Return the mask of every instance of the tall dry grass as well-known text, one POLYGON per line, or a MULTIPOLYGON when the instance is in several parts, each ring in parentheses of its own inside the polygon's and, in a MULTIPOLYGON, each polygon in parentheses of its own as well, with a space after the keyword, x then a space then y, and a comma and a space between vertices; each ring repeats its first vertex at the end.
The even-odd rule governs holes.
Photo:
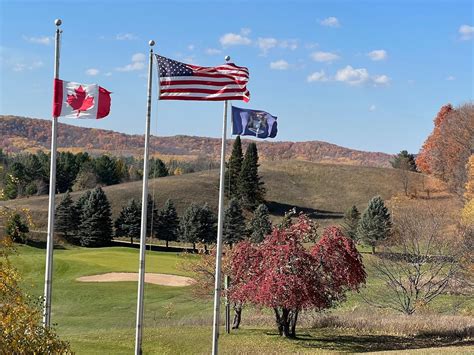
POLYGON ((349 329, 356 332, 386 335, 407 336, 413 337, 415 336, 440 337, 466 339, 474 339, 474 318, 469 316, 462 316, 458 315, 454 316, 434 314, 418 314, 410 315, 381 313, 365 310, 357 312, 333 314, 329 313, 307 315, 308 319, 305 321, 310 321, 313 328, 328 328, 349 329))

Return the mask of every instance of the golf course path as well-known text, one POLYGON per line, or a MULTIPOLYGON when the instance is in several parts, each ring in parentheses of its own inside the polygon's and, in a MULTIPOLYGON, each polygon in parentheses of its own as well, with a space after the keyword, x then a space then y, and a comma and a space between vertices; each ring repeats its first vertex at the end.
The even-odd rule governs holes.
MULTIPOLYGON (((195 282, 193 278, 181 276, 167 274, 153 273, 145 273, 145 282, 148 283, 166 286, 178 286, 176 287, 188 286, 195 282)), ((100 275, 83 276, 76 279, 76 280, 82 282, 109 282, 132 281, 138 281, 138 273, 111 272, 112 273, 98 274, 100 275)))

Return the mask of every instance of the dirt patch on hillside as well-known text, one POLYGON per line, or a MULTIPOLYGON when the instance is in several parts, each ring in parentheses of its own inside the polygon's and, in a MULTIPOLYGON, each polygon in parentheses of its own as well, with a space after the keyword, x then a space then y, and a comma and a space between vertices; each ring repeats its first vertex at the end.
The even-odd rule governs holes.
MULTIPOLYGON (((181 276, 167 274, 151 273, 145 273, 145 282, 148 283, 166 286, 173 286, 177 287, 188 286, 194 283, 195 281, 193 278, 181 276)), ((86 282, 109 282, 132 281, 138 281, 138 273, 125 273, 113 272, 103 274, 79 277, 75 281, 86 282)))

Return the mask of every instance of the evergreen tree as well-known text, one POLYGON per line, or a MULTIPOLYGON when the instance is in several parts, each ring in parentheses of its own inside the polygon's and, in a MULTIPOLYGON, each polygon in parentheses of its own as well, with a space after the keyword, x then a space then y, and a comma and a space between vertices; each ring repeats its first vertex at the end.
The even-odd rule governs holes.
POLYGON ((55 227, 58 232, 62 232, 66 240, 72 243, 77 243, 78 241, 77 237, 79 217, 78 219, 78 212, 77 208, 72 199, 68 191, 57 207, 55 213, 55 227))
POLYGON ((263 241, 266 236, 271 233, 272 229, 272 224, 269 217, 269 212, 267 206, 264 204, 260 204, 255 211, 251 220, 249 224, 250 236, 251 240, 255 243, 259 243, 263 241))
POLYGON ((261 180, 258 174, 258 155, 256 143, 250 143, 246 151, 242 166, 241 172, 239 178, 239 189, 243 207, 250 210, 254 210, 258 205, 264 202, 265 189, 261 180))
POLYGON ((81 223, 79 227, 79 232, 80 242, 82 246, 91 247, 108 245, 112 238, 112 231, 111 208, 108 200, 103 190, 99 186, 90 193, 89 198, 85 202, 82 209, 81 219, 81 223))
POLYGON ((236 243, 244 239, 246 235, 246 231, 245 220, 243 214, 242 209, 237 199, 231 199, 227 208, 225 212, 223 228, 223 242, 231 246, 236 243))
POLYGON ((179 228, 180 237, 179 239, 184 242, 192 243, 194 251, 196 249, 195 244, 200 241, 201 221, 201 207, 195 203, 191 203, 181 216, 179 228))
POLYGON ((225 177, 225 185, 226 197, 230 198, 234 197, 240 199, 239 179, 242 167, 243 159, 243 155, 241 141, 240 136, 237 136, 234 142, 232 152, 228 163, 227 164, 227 169, 225 177))
POLYGON ((111 185, 116 184, 120 182, 119 171, 118 173, 116 159, 110 157, 106 155, 103 155, 96 159, 95 160, 95 170, 98 178, 98 182, 105 185, 111 185))
POLYGON ((79 166, 77 165, 76 158, 71 152, 59 152, 57 156, 56 175, 56 190, 60 193, 64 193, 68 191, 72 191, 72 187, 79 171, 79 166))
POLYGON ((211 244, 216 242, 217 236, 217 218, 206 202, 201 209, 201 215, 200 222, 201 220, 200 229, 200 239, 202 243, 204 243, 207 252, 207 244, 211 244))
POLYGON ((165 204, 164 208, 158 212, 157 217, 155 221, 154 231, 155 235, 158 239, 166 241, 166 247, 168 247, 169 241, 176 241, 178 238, 179 221, 177 213, 173 203, 169 198, 165 204))
POLYGON ((148 173, 149 178, 161 177, 168 176, 169 174, 168 170, 165 164, 161 159, 157 158, 152 158, 150 161, 149 175, 148 173))
POLYGON ((357 242, 358 238, 357 234, 357 230, 360 218, 360 213, 355 205, 354 205, 345 213, 342 225, 342 229, 345 235, 350 238, 356 242, 357 242))
POLYGON ((129 237, 133 245, 133 238, 140 239, 141 225, 141 211, 140 207, 135 199, 130 199, 126 205, 122 209, 114 224, 115 226, 115 235, 118 237, 122 236, 129 237))
POLYGON ((6 224, 5 231, 7 236, 11 237, 13 241, 18 242, 25 242, 27 233, 29 232, 29 228, 27 224, 19 213, 13 213, 8 219, 6 224))
POLYGON ((368 206, 362 215, 358 225, 357 232, 358 237, 367 245, 372 246, 372 253, 375 253, 375 248, 379 242, 385 239, 389 236, 392 227, 391 216, 383 200, 379 195, 370 200, 368 206))
POLYGON ((417 172, 417 168, 415 158, 413 154, 409 154, 406 150, 402 150, 399 154, 397 154, 391 162, 390 162, 393 168, 405 170, 415 172, 417 172))

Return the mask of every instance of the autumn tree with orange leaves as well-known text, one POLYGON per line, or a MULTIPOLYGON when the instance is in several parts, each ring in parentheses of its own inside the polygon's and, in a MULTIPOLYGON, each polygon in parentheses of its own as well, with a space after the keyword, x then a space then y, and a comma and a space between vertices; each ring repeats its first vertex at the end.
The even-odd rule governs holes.
POLYGON ((442 107, 434 121, 435 125, 434 129, 432 133, 425 142, 417 159, 417 166, 421 171, 432 175, 447 183, 450 190, 460 195, 463 194, 467 180, 467 172, 466 165, 474 149, 474 104, 470 103, 459 106, 454 109, 449 104, 442 107))

